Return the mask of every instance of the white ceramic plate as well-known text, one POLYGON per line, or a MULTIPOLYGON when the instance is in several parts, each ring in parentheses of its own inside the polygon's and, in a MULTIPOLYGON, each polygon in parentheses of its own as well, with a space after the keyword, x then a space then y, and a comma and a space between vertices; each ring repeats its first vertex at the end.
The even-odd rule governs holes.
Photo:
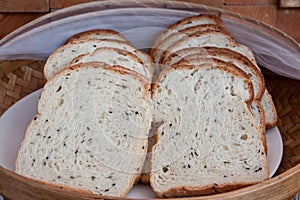
MULTIPOLYGON (((28 125, 36 113, 38 100, 42 90, 38 90, 20 100, 12 106, 1 116, 0 121, 0 165, 7 169, 14 171, 15 168, 14 165, 19 147, 24 137, 25 132, 28 125)), ((276 127, 267 131, 267 137, 268 155, 267 157, 269 165, 270 177, 274 175, 280 164, 282 158, 283 152, 283 145, 281 135, 278 128, 276 127)), ((154 198, 156 197, 150 187, 142 184, 138 184, 129 192, 128 197, 133 198, 154 198)))

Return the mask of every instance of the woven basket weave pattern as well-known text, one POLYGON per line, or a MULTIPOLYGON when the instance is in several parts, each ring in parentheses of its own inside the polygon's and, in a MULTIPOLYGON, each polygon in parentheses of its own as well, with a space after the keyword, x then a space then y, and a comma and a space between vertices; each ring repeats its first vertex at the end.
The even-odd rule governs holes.
POLYGON ((284 153, 282 162, 277 172, 279 174, 295 166, 300 163, 300 81, 290 79, 277 76, 265 76, 266 82, 268 89, 272 95, 278 114, 279 118, 279 122, 278 126, 280 130, 283 139, 284 145, 284 153))
POLYGON ((2 69, 0 72, 0 77, 2 77, 0 80, 0 116, 13 104, 25 96, 36 90, 40 88, 44 85, 45 81, 42 71, 44 63, 43 61, 27 61, 22 60, 18 61, 0 61, 0 69, 2 69))

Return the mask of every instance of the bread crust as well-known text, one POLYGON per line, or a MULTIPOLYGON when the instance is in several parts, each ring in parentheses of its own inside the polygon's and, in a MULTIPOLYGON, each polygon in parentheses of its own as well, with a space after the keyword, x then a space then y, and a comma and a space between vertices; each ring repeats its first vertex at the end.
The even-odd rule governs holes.
POLYGON ((198 14, 200 15, 188 17, 181 20, 169 26, 157 36, 151 46, 151 48, 149 52, 152 56, 152 49, 154 50, 162 41, 164 38, 166 34, 166 33, 171 32, 175 29, 185 24, 188 24, 194 22, 192 21, 202 20, 206 18, 207 19, 215 21, 216 25, 217 25, 220 27, 224 27, 223 23, 220 18, 214 15, 202 14, 198 14))
POLYGON ((192 187, 184 186, 173 188, 163 193, 159 191, 155 191, 157 192, 155 193, 161 197, 180 197, 205 195, 209 195, 221 193, 239 189, 255 184, 256 183, 240 183, 234 184, 231 183, 227 184, 220 184, 222 185, 212 184, 208 185, 205 187, 192 187))
MULTIPOLYGON (((165 50, 161 57, 159 61, 159 63, 165 63, 165 61, 173 52, 174 54, 174 49, 178 47, 181 47, 182 44, 186 43, 187 40, 199 38, 197 37, 201 36, 205 36, 205 35, 209 36, 212 34, 217 34, 221 35, 226 36, 229 42, 232 46, 237 45, 231 36, 232 35, 227 35, 226 32, 215 30, 207 30, 209 31, 205 31, 198 33, 197 32, 191 35, 187 38, 184 38, 178 41, 165 50)), ((205 46, 207 46, 206 44, 205 46)))
POLYGON ((154 61, 159 63, 160 59, 161 59, 161 55, 159 55, 162 51, 166 50, 169 46, 170 41, 177 42, 179 39, 186 38, 192 35, 192 34, 199 33, 210 30, 217 30, 225 32, 227 32, 229 36, 231 34, 222 27, 220 27, 216 25, 212 24, 205 24, 203 25, 199 25, 186 28, 177 32, 175 32, 166 37, 161 43, 150 51, 149 54, 153 57, 154 61))
POLYGON ((92 29, 94 30, 90 30, 76 34, 72 36, 68 39, 67 43, 71 43, 77 40, 90 38, 90 36, 98 35, 102 35, 107 36, 107 39, 110 39, 111 37, 112 36, 116 38, 116 40, 122 41, 127 43, 130 44, 130 43, 124 36, 120 34, 116 31, 109 29, 92 29))
MULTIPOLYGON (((106 39, 84 39, 82 40, 76 40, 70 43, 68 43, 62 46, 57 49, 49 56, 44 67, 44 75, 46 79, 49 79, 52 75, 51 70, 53 70, 52 67, 52 61, 56 59, 55 57, 59 55, 61 53, 65 51, 65 49, 70 49, 75 46, 72 45, 74 45, 84 43, 91 43, 95 44, 105 42, 113 43, 117 44, 121 46, 122 45, 127 47, 133 49, 133 52, 131 53, 134 53, 143 60, 140 56, 142 56, 146 59, 144 62, 145 65, 152 71, 154 71, 153 66, 153 62, 152 57, 147 54, 144 52, 137 49, 133 46, 130 44, 118 40, 106 39)), ((83 54, 83 51, 81 54, 80 51, 78 55, 83 54)), ((69 60, 71 61, 73 58, 69 60)), ((93 51, 93 49, 90 50, 93 51)), ((95 48, 98 46, 94 47, 95 48)))

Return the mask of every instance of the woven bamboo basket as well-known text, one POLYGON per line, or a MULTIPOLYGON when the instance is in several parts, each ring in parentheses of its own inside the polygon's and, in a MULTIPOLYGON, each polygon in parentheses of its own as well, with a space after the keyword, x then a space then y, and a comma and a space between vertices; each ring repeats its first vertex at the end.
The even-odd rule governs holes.
MULTIPOLYGON (((266 86, 271 94, 278 112, 279 120, 278 126, 283 140, 284 148, 284 152, 282 161, 274 177, 264 182, 241 189, 230 192, 207 196, 186 198, 189 199, 288 199, 292 199, 296 194, 300 192, 300 80, 291 79, 271 72, 267 70, 263 70, 264 75, 266 82, 266 86)), ((36 90, 43 87, 45 80, 43 74, 43 67, 46 59, 33 60, 31 59, 14 59, 10 60, 0 60, 0 116, 17 101, 36 90)), ((0 166, 0 194, 6 199, 91 199, 119 199, 115 198, 105 197, 68 190, 62 187, 50 186, 21 176, 0 166)), ((77 7, 55 14, 50 14, 37 20, 8 36, 7 39, 11 39, 30 29, 30 27, 48 23, 50 18, 58 20, 62 18, 62 13, 69 12, 69 15, 75 15, 73 11, 79 8, 77 7)), ((108 9, 119 7, 123 5, 135 7, 135 3, 129 3, 122 0, 120 4, 108 2, 99 2, 96 7, 92 4, 82 7, 86 8, 80 12, 90 12, 95 10, 108 9)), ((182 7, 189 8, 193 5, 193 9, 198 6, 193 4, 173 3, 163 2, 157 3, 150 2, 146 6, 153 7, 172 8, 181 9, 182 7)), ((200 9, 217 11, 216 9, 198 5, 200 9)), ((286 37, 289 42, 297 45, 293 40, 284 34, 280 33, 286 37)), ((242 20, 252 23, 253 20, 242 17, 242 20)), ((269 26, 259 23, 260 26, 269 26)), ((228 13, 232 16, 236 15, 233 13, 228 13)), ((279 32, 276 30, 272 29, 272 31, 279 32)))

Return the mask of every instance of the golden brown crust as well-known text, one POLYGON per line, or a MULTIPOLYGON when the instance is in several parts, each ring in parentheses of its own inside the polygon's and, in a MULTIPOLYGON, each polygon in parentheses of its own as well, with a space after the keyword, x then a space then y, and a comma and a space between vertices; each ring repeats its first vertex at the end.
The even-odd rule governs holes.
POLYGON ((202 14, 198 14, 200 15, 188 17, 181 20, 173 24, 172 24, 159 34, 154 41, 151 46, 149 53, 152 55, 152 48, 153 50, 161 43, 163 36, 164 38, 165 33, 171 30, 174 30, 176 27, 193 22, 195 20, 206 18, 209 19, 213 19, 219 27, 224 27, 223 23, 219 17, 215 15, 202 14))
POLYGON ((192 34, 187 38, 183 38, 183 39, 176 41, 178 42, 172 45, 164 51, 164 52, 161 57, 159 61, 159 63, 165 63, 165 61, 173 52, 174 54, 173 49, 176 47, 180 47, 182 43, 185 43, 186 41, 187 40, 196 38, 203 35, 218 34, 224 35, 228 37, 228 39, 232 45, 236 45, 235 42, 231 36, 232 35, 227 35, 226 32, 224 32, 220 30, 207 30, 209 31, 204 31, 199 33, 195 32, 197 33, 192 34))
POLYGON ((94 30, 90 30, 76 34, 72 36, 68 39, 67 43, 71 43, 76 40, 79 40, 86 37, 86 36, 93 35, 103 35, 112 36, 112 35, 117 37, 121 39, 119 40, 125 42, 129 43, 129 41, 122 35, 116 31, 108 29, 92 29, 94 30))
POLYGON ((213 19, 216 23, 218 26, 223 27, 224 27, 223 23, 219 17, 215 15, 209 14, 199 14, 199 15, 188 17, 178 21, 178 22, 175 23, 169 26, 168 29, 174 29, 179 26, 186 24, 193 23, 191 22, 196 21, 200 19, 201 20, 203 20, 203 18, 209 19, 213 19))
MULTIPOLYGON (((126 45, 134 49, 134 53, 138 53, 141 55, 145 56, 150 63, 144 63, 145 64, 148 66, 147 64, 151 65, 151 66, 153 65, 153 61, 152 57, 147 54, 144 52, 137 49, 133 46, 132 45, 125 42, 119 41, 120 40, 106 39, 79 39, 81 40, 76 40, 72 42, 66 44, 60 47, 53 52, 49 57, 45 65, 47 65, 48 61, 53 59, 54 56, 60 52, 62 52, 65 50, 63 49, 71 48, 74 44, 78 44, 88 42, 95 42, 95 44, 103 42, 111 42, 122 45, 126 45)), ((43 72, 45 76, 47 73, 47 67, 44 67, 44 68, 43 72)))
POLYGON ((170 43, 170 40, 175 38, 176 39, 179 41, 179 39, 178 38, 182 36, 185 37, 180 39, 181 40, 190 36, 193 34, 200 33, 205 31, 214 30, 225 32, 229 35, 231 36, 231 34, 223 27, 219 27, 218 25, 212 24, 205 24, 201 25, 198 25, 183 29, 177 32, 175 32, 171 34, 162 41, 161 42, 156 48, 150 49, 152 50, 148 53, 154 58, 155 58, 160 55, 156 55, 162 50, 165 49, 166 45, 166 44, 170 43))
POLYGON ((204 187, 193 187, 183 186, 175 188, 173 188, 169 190, 164 193, 158 192, 156 191, 158 195, 160 195, 162 197, 187 197, 203 195, 208 195, 226 192, 238 189, 249 186, 255 184, 255 183, 230 183, 226 184, 219 185, 215 184, 211 184, 204 187))

